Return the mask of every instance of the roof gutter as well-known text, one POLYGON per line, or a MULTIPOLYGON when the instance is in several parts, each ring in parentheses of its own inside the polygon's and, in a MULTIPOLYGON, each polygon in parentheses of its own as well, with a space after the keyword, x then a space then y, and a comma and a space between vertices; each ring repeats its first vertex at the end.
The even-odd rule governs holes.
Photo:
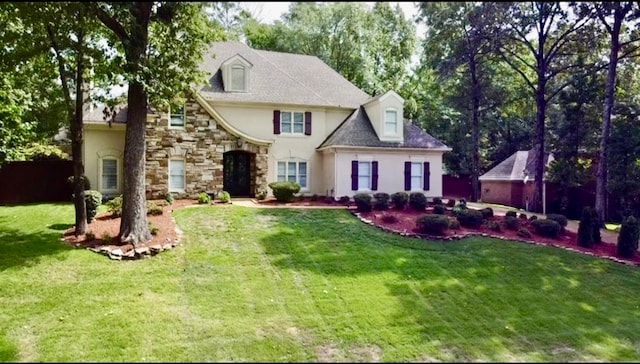
POLYGON ((354 150, 358 149, 373 150, 379 150, 399 152, 406 151, 418 151, 423 152, 427 151, 432 152, 443 152, 452 151, 452 148, 448 147, 444 148, 413 148, 391 147, 376 147, 358 146, 336 145, 329 145, 331 146, 326 146, 316 149, 320 151, 331 148, 340 149, 349 149, 354 150))

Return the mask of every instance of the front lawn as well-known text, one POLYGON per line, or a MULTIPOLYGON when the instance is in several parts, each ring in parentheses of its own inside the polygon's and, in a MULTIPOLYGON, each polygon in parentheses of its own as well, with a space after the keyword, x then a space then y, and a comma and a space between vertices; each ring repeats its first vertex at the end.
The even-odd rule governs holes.
POLYGON ((69 203, 0 208, 0 361, 72 361, 183 362, 244 361, 248 362, 379 361, 640 361, 640 269, 559 249, 485 238, 472 238, 451 242, 430 242, 388 234, 361 222, 344 210, 301 210, 212 206, 186 207, 173 213, 183 232, 183 245, 148 259, 115 262, 87 250, 68 247, 60 240, 62 232, 73 223, 73 208, 69 203))

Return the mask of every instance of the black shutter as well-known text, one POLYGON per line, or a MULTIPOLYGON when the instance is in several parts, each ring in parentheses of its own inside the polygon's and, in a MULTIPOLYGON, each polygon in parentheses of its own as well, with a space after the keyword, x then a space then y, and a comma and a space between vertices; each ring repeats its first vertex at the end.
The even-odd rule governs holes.
POLYGON ((423 176, 424 180, 424 184, 423 188, 426 192, 427 191, 430 189, 430 163, 428 162, 424 162, 423 165, 424 165, 423 176))
POLYGON ((356 190, 358 189, 358 161, 354 160, 353 162, 352 160, 352 165, 351 170, 352 168, 351 181, 351 189, 355 191, 356 190))
POLYGON ((273 117, 273 126, 274 134, 280 134, 280 111, 278 110, 274 110, 273 117))
POLYGON ((310 112, 305 112, 304 115, 304 126, 305 132, 304 130, 305 135, 311 135, 312 125, 312 113, 310 112))
POLYGON ((372 161, 372 179, 371 188, 374 192, 375 191, 378 189, 378 162, 376 161, 372 161))
POLYGON ((405 162, 404 165, 404 190, 408 192, 411 188, 411 162, 405 162))

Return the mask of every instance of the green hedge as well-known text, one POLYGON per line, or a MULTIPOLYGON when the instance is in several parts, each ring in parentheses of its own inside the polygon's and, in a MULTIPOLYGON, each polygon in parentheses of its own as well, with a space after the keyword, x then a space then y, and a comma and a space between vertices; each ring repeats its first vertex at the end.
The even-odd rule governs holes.
POLYGON ((290 202, 294 199, 294 195, 300 191, 301 187, 298 183, 290 181, 281 181, 277 182, 271 182, 268 186, 273 190, 273 194, 277 201, 282 202, 290 202))

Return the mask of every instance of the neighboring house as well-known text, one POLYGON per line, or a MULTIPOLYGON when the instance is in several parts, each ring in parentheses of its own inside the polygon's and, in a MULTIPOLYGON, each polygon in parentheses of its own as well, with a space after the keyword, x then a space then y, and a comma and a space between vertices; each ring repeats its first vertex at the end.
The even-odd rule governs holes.
MULTIPOLYGON (((501 204, 529 210, 529 206, 533 201, 535 186, 534 182, 536 177, 535 172, 535 159, 533 150, 527 151, 517 151, 509 157, 484 174, 479 177, 481 184, 481 202, 501 204)), ((545 194, 547 185, 546 176, 543 176, 544 186, 543 184, 544 203, 543 210, 546 211, 546 205, 550 198, 545 194)), ((546 153, 544 162, 547 169, 554 158, 553 154, 546 153)))
MULTIPOLYGON (((262 191, 272 194, 267 184, 274 181, 289 180, 299 182, 303 195, 351 196, 359 192, 378 192, 419 191, 430 197, 442 197, 442 154, 451 149, 403 117, 403 100, 394 90, 372 98, 314 56, 255 50, 240 42, 213 43, 201 68, 211 75, 209 85, 195 90, 183 108, 165 113, 150 111, 147 116, 146 153, 146 189, 148 198, 163 198, 169 193, 179 197, 196 197, 200 192, 216 193, 226 189, 232 196, 254 196, 262 191)), ((122 192, 124 138, 126 112, 122 110, 110 127, 103 119, 101 111, 87 114, 85 126, 84 158, 86 173, 95 189, 107 194, 118 194, 122 192)))

